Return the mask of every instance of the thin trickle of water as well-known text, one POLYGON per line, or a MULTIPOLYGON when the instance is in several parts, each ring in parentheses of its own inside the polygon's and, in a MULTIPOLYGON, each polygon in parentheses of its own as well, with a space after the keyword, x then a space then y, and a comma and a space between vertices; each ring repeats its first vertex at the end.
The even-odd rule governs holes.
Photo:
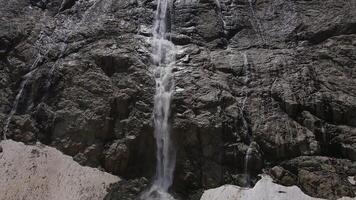
POLYGON ((250 137, 248 131, 248 124, 246 119, 244 113, 245 106, 248 99, 248 92, 246 91, 247 89, 248 84, 250 80, 251 74, 250 70, 250 66, 248 62, 247 54, 246 53, 242 53, 244 60, 244 76, 245 74, 244 83, 245 97, 243 100, 241 108, 240 113, 242 117, 243 127, 246 132, 245 131, 246 138, 247 136, 248 141, 250 141, 250 137))
MULTIPOLYGON (((54 63, 50 69, 48 74, 48 78, 45 87, 46 93, 43 97, 47 97, 49 88, 50 88, 51 84, 53 81, 54 73, 58 65, 63 59, 65 57, 65 53, 67 52, 69 41, 70 36, 72 36, 74 31, 78 31, 84 22, 88 21, 89 14, 90 14, 97 5, 98 3, 102 1, 103 0, 95 0, 94 2, 84 13, 81 20, 67 33, 66 36, 63 41, 64 43, 65 44, 61 46, 60 52, 58 58, 55 63, 54 63)), ((68 24, 72 24, 75 22, 72 20, 68 22, 70 23, 68 24)), ((51 43, 56 43, 50 38, 49 39, 53 42, 51 43)), ((56 14, 56 16, 60 14, 60 12, 56 14)))
POLYGON ((322 124, 321 131, 324 144, 325 143, 327 142, 327 137, 325 128, 322 124))
POLYGON ((246 91, 251 78, 251 72, 250 65, 248 61, 248 58, 247 53, 242 53, 244 62, 244 75, 245 75, 244 79, 244 83, 245 97, 242 104, 241 113, 243 123, 243 127, 246 132, 245 134, 247 141, 249 144, 249 146, 246 152, 244 162, 245 166, 244 167, 245 174, 247 187, 250 187, 251 180, 249 171, 248 166, 249 168, 249 162, 251 158, 253 151, 252 145, 253 143, 251 140, 251 136, 249 133, 249 129, 248 124, 243 111, 244 111, 247 99, 248 99, 248 92, 246 91))
POLYGON ((244 71, 245 77, 244 81, 245 85, 246 86, 250 80, 251 76, 251 72, 250 65, 248 61, 247 55, 246 53, 242 53, 242 54, 244 58, 244 71))
POLYGON ((255 32, 256 30, 259 36, 260 36, 261 40, 264 44, 266 44, 266 40, 263 34, 262 25, 260 21, 257 17, 257 15, 254 8, 253 3, 253 1, 252 0, 248 0, 250 9, 252 14, 253 19, 257 25, 255 28, 255 32))
MULTIPOLYGON (((40 53, 39 54, 34 62, 31 67, 30 72, 23 76, 23 80, 20 85, 18 94, 16 96, 14 101, 10 112, 5 121, 4 127, 3 130, 3 138, 6 139, 8 131, 8 129, 14 114, 16 113, 19 101, 23 93, 23 91, 28 82, 31 78, 34 73, 37 69, 36 67, 41 59, 48 54, 49 50, 49 47, 47 51, 42 57, 40 53)), ((64 48, 63 46, 60 52, 59 59, 54 63, 49 71, 48 78, 46 84, 45 83, 46 92, 44 96, 45 98, 47 95, 47 91, 49 88, 51 84, 53 77, 54 72, 58 63, 58 61, 62 59, 67 50, 69 37, 72 35, 73 31, 77 31, 77 30, 83 23, 84 22, 88 20, 88 17, 90 13, 96 6, 102 0, 97 0, 84 12, 83 17, 79 23, 67 34, 64 40, 64 48)), ((41 31, 39 39, 34 43, 35 48, 40 45, 40 42, 44 36, 43 32, 41 31)), ((56 44, 55 43, 49 36, 48 38, 52 44, 56 44)), ((41 52, 42 48, 38 48, 38 51, 41 52)), ((59 11, 55 16, 55 17, 59 15, 60 13, 59 11)), ((71 24, 74 22, 72 21, 69 23, 71 24)), ((31 104, 30 107, 32 106, 31 104)))
POLYGON ((38 55, 31 67, 29 72, 23 76, 23 80, 20 85, 19 90, 19 91, 16 96, 12 106, 12 108, 10 112, 5 121, 5 124, 3 130, 3 139, 5 140, 7 139, 6 135, 7 136, 9 126, 14 114, 16 113, 19 101, 23 93, 23 91, 26 85, 31 78, 35 71, 37 70, 37 66, 42 57, 41 55, 38 55))
MULTIPOLYGON (((40 60, 45 56, 46 56, 49 51, 49 48, 46 53, 42 56, 39 54, 34 62, 31 67, 30 72, 23 76, 23 81, 21 82, 18 94, 17 94, 13 103, 12 108, 6 120, 5 119, 5 124, 3 130, 3 138, 6 139, 8 129, 14 114, 16 113, 19 101, 23 93, 23 91, 26 85, 31 78, 34 73, 37 69, 38 68, 36 68, 40 60)), ((77 30, 83 23, 83 22, 87 20, 88 16, 91 11, 101 0, 96 0, 85 12, 82 19, 81 20, 70 32, 70 34, 66 34, 66 36, 64 40, 65 42, 64 48, 61 49, 59 57, 61 59, 64 55, 67 49, 69 36, 70 37, 72 34, 72 32, 77 30)), ((48 90, 51 84, 53 75, 57 65, 58 61, 58 59, 53 65, 50 70, 48 76, 49 77, 45 86, 46 90, 48 90)), ((44 35, 43 36, 42 31, 39 38, 34 44, 35 48, 38 46, 40 42, 44 35)), ((54 44, 53 39, 49 38, 52 43, 54 44)), ((60 12, 55 15, 55 17, 60 14, 60 12)), ((41 50, 39 47, 38 51, 40 52, 41 50)), ((47 96, 47 91, 46 93, 44 96, 47 96)))
POLYGON ((251 158, 253 151, 252 144, 251 142, 246 152, 245 159, 244 163, 245 163, 244 169, 246 178, 247 187, 250 187, 251 180, 250 173, 248 168, 249 166, 249 162, 251 158))
POLYGON ((158 0, 157 8, 153 30, 153 53, 152 55, 155 66, 154 72, 156 85, 156 92, 154 98, 154 111, 153 115, 154 119, 154 134, 156 142, 156 173, 151 188, 142 195, 140 199, 165 200, 175 199, 168 193, 168 188, 172 185, 173 179, 173 174, 175 167, 176 155, 175 150, 170 133, 169 119, 171 99, 173 94, 174 88, 172 69, 175 63, 176 48, 172 42, 167 39, 166 35, 167 31, 167 25, 169 17, 168 15, 169 11, 170 0, 158 0))

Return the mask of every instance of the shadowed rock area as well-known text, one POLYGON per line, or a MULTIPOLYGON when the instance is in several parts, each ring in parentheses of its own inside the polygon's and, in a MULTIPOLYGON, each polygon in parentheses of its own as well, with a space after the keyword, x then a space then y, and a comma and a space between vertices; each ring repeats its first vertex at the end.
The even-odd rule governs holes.
MULTIPOLYGON (((167 35, 177 47, 176 63, 173 70, 175 89, 172 99, 170 122, 173 140, 177 149, 177 161, 171 193, 185 200, 200 199, 203 190, 227 184, 252 187, 258 180, 258 174, 269 173, 277 183, 290 186, 295 185, 308 195, 316 198, 335 199, 345 196, 355 198, 356 185, 348 180, 356 174, 356 2, 351 0, 176 0, 171 4, 167 35)), ((151 57, 152 26, 157 2, 150 0, 0 0, 0 130, 2 136, 28 144, 41 143, 54 147, 84 166, 96 167, 123 178, 128 185, 121 183, 114 184, 105 200, 134 199, 148 186, 155 170, 155 145, 152 116, 155 90, 154 67, 151 57)))

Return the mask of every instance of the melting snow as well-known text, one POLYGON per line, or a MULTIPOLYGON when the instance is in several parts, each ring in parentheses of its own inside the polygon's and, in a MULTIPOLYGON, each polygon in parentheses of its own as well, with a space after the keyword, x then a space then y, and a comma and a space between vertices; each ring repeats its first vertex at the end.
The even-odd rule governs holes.
POLYGON ((5 140, 0 143, 4 151, 0 155, 0 199, 5 200, 86 200, 103 199, 106 193, 106 189, 110 183, 119 181, 119 178, 94 168, 84 167, 75 162, 71 157, 64 155, 59 151, 54 148, 49 147, 39 144, 32 146, 10 140, 5 140))
MULTIPOLYGON (((246 188, 242 188, 238 186, 230 185, 225 185, 218 188, 206 190, 202 196, 201 200, 317 200, 320 198, 314 198, 309 196, 305 194, 296 186, 287 187, 274 183, 271 177, 263 175, 261 180, 258 181, 254 188, 248 189, 246 188)), ((350 200, 356 198, 350 198, 346 197, 339 200, 350 200)))

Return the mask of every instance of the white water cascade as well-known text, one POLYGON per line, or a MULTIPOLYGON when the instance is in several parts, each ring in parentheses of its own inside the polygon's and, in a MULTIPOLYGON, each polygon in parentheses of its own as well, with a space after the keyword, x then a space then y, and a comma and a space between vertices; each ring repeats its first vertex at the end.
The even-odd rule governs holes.
POLYGON ((242 53, 244 60, 244 71, 245 75, 244 82, 243 90, 245 91, 245 97, 243 100, 242 105, 240 111, 240 113, 242 117, 243 127, 246 132, 245 131, 245 135, 248 137, 248 141, 250 141, 250 136, 248 132, 248 125, 247 121, 245 117, 244 111, 246 103, 246 102, 248 99, 248 85, 250 81, 251 75, 250 65, 248 62, 247 54, 246 53, 242 53))
POLYGON ((31 78, 33 74, 37 69, 36 67, 42 58, 43 57, 39 54, 32 65, 29 72, 23 76, 23 80, 20 85, 19 90, 19 91, 16 96, 12 106, 12 108, 10 112, 5 121, 5 124, 3 130, 3 139, 6 140, 9 126, 14 114, 16 113, 19 101, 22 96, 23 92, 24 89, 26 85, 31 78))
POLYGON ((251 72, 250 65, 248 61, 247 54, 245 53, 242 54, 244 58, 244 69, 245 77, 244 82, 245 86, 248 85, 249 82, 251 78, 251 72))
POLYGON ((248 169, 250 160, 253 152, 252 145, 253 144, 251 140, 252 139, 250 134, 249 133, 248 128, 248 124, 247 122, 243 111, 244 111, 247 99, 248 99, 248 95, 247 88, 251 79, 251 67, 248 61, 247 53, 242 53, 244 62, 244 76, 245 74, 244 82, 244 89, 246 92, 245 98, 244 98, 241 110, 241 114, 243 122, 243 127, 246 132, 247 141, 249 142, 249 146, 246 152, 244 162, 245 165, 244 168, 246 179, 246 186, 249 187, 251 186, 251 180, 250 173, 248 169))
POLYGON ((154 72, 156 87, 156 92, 154 98, 154 111, 153 115, 154 119, 154 135, 156 142, 156 173, 151 188, 144 192, 140 199, 147 200, 169 200, 174 199, 168 192, 169 187, 172 185, 176 158, 176 154, 170 133, 169 119, 171 99, 174 89, 174 85, 172 71, 175 61, 176 50, 174 45, 167 37, 167 33, 169 17, 169 7, 172 1, 168 0, 158 0, 157 4, 157 8, 153 30, 153 42, 152 40, 153 52, 152 56, 155 67, 154 72))
POLYGON ((247 185, 245 186, 250 187, 251 185, 251 180, 250 173, 248 168, 249 166, 249 162, 251 158, 253 151, 252 147, 252 143, 251 142, 246 152, 245 158, 244 163, 245 161, 244 172, 245 170, 246 181, 247 185))

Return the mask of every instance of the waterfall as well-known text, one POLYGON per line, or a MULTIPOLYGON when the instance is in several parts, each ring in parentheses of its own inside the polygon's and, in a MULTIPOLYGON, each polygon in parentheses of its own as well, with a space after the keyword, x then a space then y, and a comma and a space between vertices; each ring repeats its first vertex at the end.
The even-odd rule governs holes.
POLYGON ((168 11, 169 11, 170 0, 158 0, 157 4, 157 8, 153 30, 153 51, 152 55, 154 64, 155 66, 154 73, 156 85, 156 92, 154 98, 154 109, 153 113, 154 123, 154 135, 156 142, 156 173, 151 188, 142 195, 140 199, 165 200, 174 199, 168 192, 169 187, 172 185, 175 165, 175 149, 172 143, 171 139, 169 121, 171 100, 174 89, 174 85, 172 71, 175 61, 176 50, 174 45, 167 37, 168 28, 167 23, 169 19, 168 11))
POLYGON ((36 68, 42 57, 40 54, 39 54, 32 65, 29 72, 23 76, 23 80, 20 85, 19 90, 19 91, 16 96, 14 101, 10 112, 6 119, 5 124, 3 130, 3 139, 5 140, 8 138, 6 138, 9 126, 13 116, 16 113, 19 101, 23 93, 23 91, 27 83, 30 79, 37 68, 36 68))
POLYGON ((244 60, 244 76, 245 74, 243 90, 245 91, 245 97, 243 100, 242 105, 240 111, 240 113, 242 117, 243 127, 246 132, 245 131, 245 136, 246 136, 249 142, 250 142, 250 137, 248 129, 248 124, 244 114, 244 110, 245 108, 246 102, 248 99, 248 92, 246 91, 249 83, 250 81, 251 74, 250 65, 248 62, 247 54, 246 53, 242 53, 244 60))
MULTIPOLYGON (((35 71, 37 70, 37 66, 41 59, 47 55, 50 49, 48 47, 48 50, 42 55, 39 53, 36 58, 30 69, 30 72, 29 72, 23 76, 23 79, 20 85, 19 90, 19 91, 16 96, 14 101, 10 112, 5 121, 4 127, 3 130, 3 139, 6 140, 7 136, 8 129, 14 114, 16 113, 19 101, 22 96, 25 87, 35 71)), ((51 68, 48 75, 49 79, 47 81, 45 85, 46 92, 44 95, 45 98, 46 96, 49 88, 51 84, 52 79, 58 60, 56 62, 51 68)), ((83 22, 85 18, 86 19, 89 12, 99 1, 96 1, 84 14, 83 18, 77 26, 70 32, 72 32, 77 29, 83 22)), ((67 34, 67 35, 64 41, 65 41, 65 45, 63 49, 61 50, 59 58, 63 58, 66 48, 67 50, 67 42, 71 34, 67 34)), ((44 36, 41 31, 39 39, 34 43, 34 47, 39 49, 37 50, 41 53, 41 48, 36 47, 41 44, 40 43, 44 36)), ((49 36, 48 38, 52 44, 56 44, 55 43, 49 36)), ((58 12, 55 16, 55 17, 60 14, 58 12)))
MULTIPOLYGON (((56 69, 59 63, 64 60, 65 57, 68 49, 69 43, 69 39, 73 34, 73 32, 78 31, 82 25, 82 24, 88 20, 88 17, 94 8, 96 8, 97 4, 101 2, 101 0, 95 0, 94 2, 84 13, 81 20, 76 24, 75 25, 69 32, 65 34, 66 36, 63 40, 64 45, 61 45, 59 53, 58 58, 52 66, 49 71, 47 75, 47 78, 45 86, 45 93, 42 99, 46 99, 48 95, 48 93, 53 81, 53 77, 56 69)), ((49 40, 54 44, 56 43, 49 37, 49 40)), ((59 11, 55 16, 55 17, 59 15, 60 13, 59 11)), ((73 19, 72 21, 71 19, 70 23, 74 23, 73 19)))
POLYGON ((264 34, 263 28, 262 30, 262 25, 260 21, 257 17, 257 13, 256 13, 253 5, 253 3, 254 5, 253 0, 248 0, 249 5, 252 15, 254 22, 255 20, 256 26, 252 24, 255 30, 260 37, 262 42, 264 43, 262 44, 266 44, 267 42, 265 38, 263 32, 264 34))
POLYGON ((322 125, 321 128, 321 130, 323 141, 326 145, 327 142, 327 138, 326 131, 324 125, 322 125))
MULTIPOLYGON (((253 146, 253 141, 251 141, 252 139, 248 129, 249 129, 248 124, 245 117, 244 112, 243 112, 245 108, 246 102, 248 98, 248 92, 246 92, 245 97, 242 104, 241 113, 243 125, 244 130, 246 130, 246 134, 245 134, 247 141, 249 144, 249 146, 246 152, 244 160, 244 164, 245 164, 244 168, 246 180, 247 185, 245 186, 250 187, 251 185, 251 180, 250 173, 248 168, 249 166, 249 162, 251 158, 253 151, 252 144, 253 146)), ((248 58, 247 53, 242 53, 244 62, 244 76, 245 74, 244 81, 244 90, 247 90, 247 88, 251 78, 251 70, 250 65, 248 61, 248 58)))
POLYGON ((245 86, 249 83, 251 75, 251 71, 249 62, 248 61, 247 54, 245 53, 243 53, 244 61, 244 69, 245 77, 244 82, 245 86))
POLYGON ((246 181, 247 185, 245 186, 249 187, 251 186, 251 182, 250 173, 248 168, 249 166, 249 162, 251 158, 252 154, 252 144, 251 142, 246 152, 245 159, 245 164, 244 169, 245 167, 244 172, 245 170, 246 181))

